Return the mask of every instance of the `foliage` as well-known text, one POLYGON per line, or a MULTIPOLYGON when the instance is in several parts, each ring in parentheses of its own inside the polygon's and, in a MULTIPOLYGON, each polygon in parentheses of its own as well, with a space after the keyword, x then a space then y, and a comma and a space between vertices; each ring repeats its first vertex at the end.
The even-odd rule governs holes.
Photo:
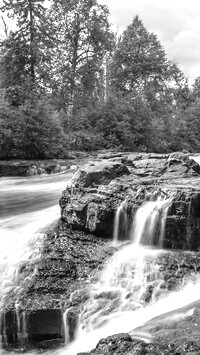
POLYGON ((107 52, 111 51, 113 43, 113 36, 109 28, 108 17, 108 11, 106 6, 99 5, 96 0, 88 0, 82 1, 78 0, 72 1, 54 0, 49 15, 54 23, 54 28, 57 38, 57 46, 53 53, 50 70, 51 72, 51 80, 53 80, 53 89, 61 107, 74 118, 80 105, 85 106, 98 99, 98 93, 102 75, 104 57, 107 52))
POLYGON ((1 42, 1 59, 0 64, 1 68, 4 73, 3 82, 4 87, 15 86, 21 86, 24 81, 30 81, 33 83, 37 82, 38 85, 43 86, 43 78, 45 77, 48 63, 50 59, 50 48, 52 48, 54 39, 51 25, 46 13, 44 5, 45 0, 3 0, 3 5, 0 9, 7 13, 8 17, 15 18, 17 25, 15 32, 10 32, 9 36, 1 42))
POLYGON ((47 158, 66 157, 68 146, 67 138, 60 125, 59 118, 48 103, 44 100, 39 100, 36 102, 29 100, 24 105, 17 109, 16 108, 12 108, 6 105, 0 108, 0 158, 8 159, 13 158, 27 158, 31 159, 35 158, 42 159, 47 158))

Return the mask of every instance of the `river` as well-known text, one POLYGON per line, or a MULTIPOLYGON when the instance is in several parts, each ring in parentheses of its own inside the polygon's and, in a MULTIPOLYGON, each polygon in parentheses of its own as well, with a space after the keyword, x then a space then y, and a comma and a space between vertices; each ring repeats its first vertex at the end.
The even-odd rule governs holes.
POLYGON ((2 301, 3 297, 12 287, 17 285, 17 271, 20 266, 28 260, 35 262, 39 257, 40 247, 45 229, 49 225, 57 220, 60 216, 60 210, 58 202, 62 192, 66 187, 72 176, 74 170, 69 170, 67 173, 29 177, 24 177, 0 178, 0 233, 1 237, 0 250, 0 300, 2 301))

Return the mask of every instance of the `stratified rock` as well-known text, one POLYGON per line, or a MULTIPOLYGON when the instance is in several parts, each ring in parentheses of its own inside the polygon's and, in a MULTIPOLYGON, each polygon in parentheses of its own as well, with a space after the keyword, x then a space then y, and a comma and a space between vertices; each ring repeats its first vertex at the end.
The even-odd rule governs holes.
POLYGON ((200 246, 200 191, 198 192, 188 189, 184 190, 177 190, 170 207, 168 211, 166 222, 166 228, 164 239, 163 246, 170 249, 179 249, 198 250, 200 246))
MULTIPOLYGON (((129 167, 127 171, 124 164, 108 161, 91 165, 77 172, 72 180, 72 185, 67 187, 60 201, 62 219, 65 221, 66 225, 75 229, 93 233, 101 237, 112 238, 115 214, 117 209, 123 201, 126 201, 127 224, 126 231, 126 235, 122 239, 129 239, 129 233, 135 212, 140 205, 148 199, 148 196, 155 196, 161 192, 171 198, 171 205, 168 212, 166 223, 166 231, 163 241, 164 248, 181 249, 188 249, 197 250, 200 246, 200 215, 198 211, 200 207, 200 188, 198 188, 200 181, 199 175, 193 170, 194 162, 185 153, 174 153, 169 156, 163 155, 158 157, 145 153, 140 155, 129 155, 123 161, 128 163, 129 167), (130 167, 130 161, 134 161, 134 166, 130 167)), ((155 244, 158 237, 155 236, 155 244)))

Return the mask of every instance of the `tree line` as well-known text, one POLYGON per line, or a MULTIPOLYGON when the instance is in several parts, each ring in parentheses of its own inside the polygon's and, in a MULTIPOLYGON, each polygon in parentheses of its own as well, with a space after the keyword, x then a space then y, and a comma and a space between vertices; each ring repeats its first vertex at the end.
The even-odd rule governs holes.
POLYGON ((170 152, 176 150, 198 151, 200 147, 200 78, 196 79, 192 89, 188 84, 187 80, 177 65, 168 59, 162 46, 155 34, 148 31, 139 17, 135 16, 132 22, 118 38, 112 31, 109 22, 109 12, 107 6, 98 4, 97 0, 49 0, 49 7, 46 0, 3 0, 2 13, 15 20, 16 30, 9 32, 3 16, 5 35, 0 42, 0 159, 23 158, 51 158, 66 157, 69 150, 89 150, 114 148, 133 151, 170 152))

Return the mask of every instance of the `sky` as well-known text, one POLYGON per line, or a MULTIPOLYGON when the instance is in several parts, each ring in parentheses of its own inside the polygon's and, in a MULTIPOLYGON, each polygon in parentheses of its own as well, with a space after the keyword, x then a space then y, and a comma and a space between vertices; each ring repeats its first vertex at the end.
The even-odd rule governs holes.
MULTIPOLYGON (((166 51, 168 58, 176 62, 185 75, 189 80, 190 84, 192 84, 195 78, 200 76, 200 0, 98 0, 99 3, 107 5, 111 15, 110 20, 113 25, 114 30, 120 33, 131 23, 134 16, 139 15, 147 29, 155 33, 166 51)), ((0 36, 2 31, 1 22, 0 24, 0 36)), ((2 0, 0 0, 0 5, 2 4, 2 0)))
POLYGON ((179 67, 192 84, 195 78, 200 76, 200 0, 98 0, 99 3, 107 5, 110 11, 111 16, 110 20, 116 30, 120 33, 131 23, 134 16, 138 15, 147 29, 150 31, 155 33, 163 46, 169 59, 177 63, 179 67))

